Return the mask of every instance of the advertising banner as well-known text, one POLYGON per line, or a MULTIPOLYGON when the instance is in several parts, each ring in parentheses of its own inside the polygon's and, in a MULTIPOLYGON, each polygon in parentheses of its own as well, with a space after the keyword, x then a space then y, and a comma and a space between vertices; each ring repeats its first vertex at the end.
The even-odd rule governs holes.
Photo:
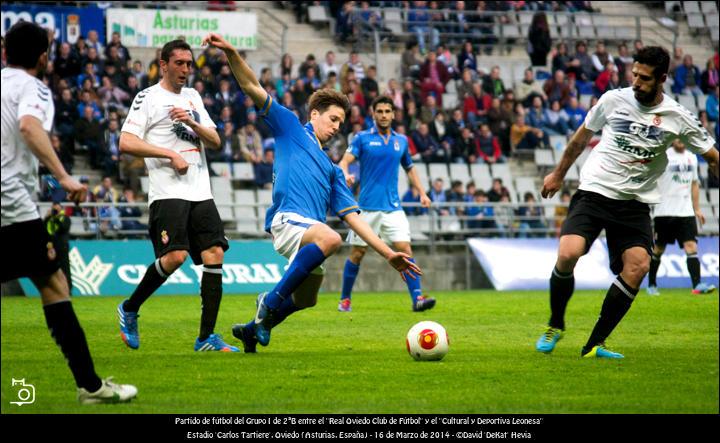
POLYGON ((219 12, 196 10, 148 10, 109 8, 107 12, 107 36, 119 31, 124 46, 152 47, 159 48, 168 42, 183 37, 188 44, 195 48, 200 48, 204 37, 211 32, 220 34, 237 49, 248 50, 257 50, 257 14, 248 12, 219 12))
MULTIPOLYGON (((74 296, 87 295, 130 295, 144 276, 147 266, 155 260, 152 245, 148 240, 104 241, 71 241, 69 254, 74 296)), ((227 294, 242 293, 257 293, 272 289, 281 278, 287 265, 287 260, 275 252, 271 241, 230 241, 230 248, 225 254, 223 269, 223 292, 227 294)), ((202 275, 202 265, 195 266, 189 256, 183 266, 174 272, 155 294, 199 294, 199 285, 202 275)), ((26 278, 19 280, 26 295, 37 296, 38 292, 30 280, 26 278)))
POLYGON ((94 5, 79 7, 39 5, 15 3, 10 5, 2 3, 2 27, 1 32, 2 36, 18 21, 34 22, 46 29, 55 29, 55 39, 64 42, 75 43, 80 36, 86 37, 89 30, 97 30, 100 43, 105 44, 106 39, 104 34, 105 24, 103 11, 94 5))
MULTIPOLYGON (((547 290, 552 269, 557 259, 558 239, 475 239, 468 239, 468 244, 494 286, 498 290, 547 290)), ((609 259, 605 239, 597 239, 588 253, 579 260, 575 270, 575 288, 580 289, 607 289, 615 277, 609 269, 609 259)), ((657 280, 659 288, 690 288, 691 284, 687 269, 685 252, 676 245, 669 245, 662 257, 657 280)), ((701 266, 702 281, 718 285, 718 237, 700 237, 698 241, 698 254, 701 266)), ((648 283, 646 277, 643 287, 648 283)))

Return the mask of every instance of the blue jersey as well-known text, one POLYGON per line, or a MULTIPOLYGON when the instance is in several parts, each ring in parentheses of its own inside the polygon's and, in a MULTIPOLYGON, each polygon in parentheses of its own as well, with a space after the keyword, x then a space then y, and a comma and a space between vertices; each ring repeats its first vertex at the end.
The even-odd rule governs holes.
POLYGON ((314 132, 311 124, 302 125, 295 114, 277 103, 269 95, 260 112, 272 130, 275 140, 275 161, 273 167, 273 180, 272 205, 266 212, 265 230, 269 232, 274 215, 279 212, 292 212, 324 223, 328 209, 341 218, 351 212, 359 212, 359 208, 346 184, 342 170, 330 160, 314 132))
POLYGON ((398 171, 401 164, 406 172, 414 166, 409 153, 407 138, 403 135, 391 130, 390 136, 382 136, 374 126, 372 129, 358 133, 347 151, 358 159, 360 163, 360 195, 359 200, 360 208, 364 210, 383 211, 397 211, 402 210, 398 193, 398 171))

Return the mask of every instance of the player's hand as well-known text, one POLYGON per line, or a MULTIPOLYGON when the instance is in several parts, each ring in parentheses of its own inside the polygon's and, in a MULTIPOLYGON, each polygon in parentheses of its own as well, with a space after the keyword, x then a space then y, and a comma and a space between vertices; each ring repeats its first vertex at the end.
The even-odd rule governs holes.
POLYGON ((216 33, 210 33, 203 39, 202 46, 210 45, 218 48, 222 50, 235 50, 230 43, 226 41, 223 37, 216 33))
POLYGON ((87 191, 87 186, 78 182, 78 181, 68 174, 67 176, 59 180, 59 183, 62 187, 67 193, 67 199, 76 203, 84 202, 86 197, 87 191))
POLYGON ((350 188, 354 185, 355 181, 355 177, 354 174, 349 174, 345 177, 346 179, 346 183, 348 187, 349 188, 350 188))
POLYGON ((550 198, 557 192, 561 189, 563 182, 563 178, 557 172, 553 171, 544 178, 543 187, 541 191, 542 198, 550 198))
POLYGON ((394 268, 399 271, 403 280, 406 281, 406 274, 415 280, 416 276, 412 273, 414 273, 418 275, 422 275, 422 272, 418 266, 414 263, 408 260, 412 257, 404 253, 400 252, 393 252, 387 259, 388 263, 394 268))
POLYGON ((420 202, 421 206, 425 208, 429 208, 430 207, 432 202, 430 198, 425 194, 424 193, 420 195, 420 202))
POLYGON ((181 155, 175 154, 171 159, 171 164, 174 169, 181 175, 186 175, 189 165, 181 155))
POLYGON ((701 211, 699 210, 694 212, 696 217, 699 221, 701 225, 704 225, 706 221, 705 217, 701 211))
POLYGON ((186 125, 191 128, 196 124, 195 120, 193 119, 188 111, 182 108, 177 107, 173 107, 169 112, 170 119, 174 122, 180 122, 186 125))

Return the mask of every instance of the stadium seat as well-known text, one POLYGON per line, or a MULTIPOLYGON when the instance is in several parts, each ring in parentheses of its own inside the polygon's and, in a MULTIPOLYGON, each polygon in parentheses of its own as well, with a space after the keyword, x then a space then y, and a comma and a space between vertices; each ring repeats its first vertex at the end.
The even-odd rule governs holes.
POLYGON ((234 208, 234 218, 237 223, 237 230, 244 233, 250 233, 255 234, 260 232, 257 223, 258 219, 255 207, 245 205, 252 205, 256 203, 255 191, 251 190, 236 190, 234 193, 234 200, 236 204, 234 208))
POLYGON ((141 185, 141 189, 143 193, 147 195, 149 192, 149 177, 145 176, 141 176, 143 177, 140 177, 141 185))
POLYGON ((518 13, 518 20, 521 25, 530 25, 532 22, 533 17, 534 13, 532 12, 531 12, 522 11, 518 13))
POLYGON ((564 151, 567 144, 567 140, 566 136, 562 135, 550 135, 549 138, 550 142, 550 146, 558 153, 560 153, 564 151))
POLYGON ((326 8, 324 6, 316 5, 308 6, 308 19, 310 23, 326 23, 330 21, 327 12, 326 8))
MULTIPOLYGON (((719 26, 720 28, 720 23, 718 17, 718 13, 717 11, 709 13, 706 13, 705 17, 705 21, 709 29, 718 29, 719 26)), ((715 43, 717 46, 717 40, 713 40, 715 43)))
POLYGON ((211 177, 211 187, 214 199, 217 205, 221 220, 226 221, 230 221, 234 220, 233 212, 231 205, 225 205, 233 203, 232 192, 232 186, 228 177, 211 177))
POLYGON ((410 227, 411 235, 412 240, 423 240, 428 239, 427 233, 430 232, 430 215, 421 215, 419 216, 409 216, 408 219, 410 227))
POLYGON ((710 34, 712 41, 717 42, 718 42, 720 35, 720 28, 718 27, 712 26, 714 27, 710 27, 710 34))
POLYGON ((414 167, 416 170, 422 185, 425 190, 429 189, 430 183, 428 176, 427 168, 425 163, 421 162, 414 162, 414 167))
POLYGON ((388 8, 383 10, 383 14, 385 27, 389 29, 395 34, 401 34, 404 32, 403 29, 401 13, 399 9, 392 8, 388 8))
POLYGON ((210 167, 214 173, 218 176, 227 177, 232 177, 232 172, 230 164, 226 162, 210 162, 210 167))
POLYGON ((720 190, 717 188, 713 188, 708 191, 709 193, 709 200, 712 205, 717 208, 720 204, 720 190))
POLYGON ((698 164, 698 174, 701 181, 703 181, 707 180, 708 176, 708 164, 705 162, 701 162, 699 163, 698 164))
POLYGON ((584 108, 585 110, 589 110, 590 108, 590 103, 592 98, 592 94, 581 94, 579 97, 579 102, 580 106, 584 108))
POLYGON ((553 150, 543 149, 535 149, 534 152, 534 160, 536 165, 542 169, 544 168, 549 169, 556 165, 555 158, 553 150))
POLYGON ((440 216, 440 230, 444 232, 457 232, 461 231, 462 227, 460 220, 460 217, 451 215, 446 216, 440 216))
POLYGON ((520 33, 519 29, 517 25, 512 23, 503 24, 501 28, 501 36, 507 39, 514 38, 518 38, 522 37, 520 33))
POLYGON ((531 192, 538 199, 538 194, 536 185, 533 177, 515 177, 515 183, 516 189, 522 202, 525 192, 531 192))
POLYGON ((614 32, 615 39, 620 40, 632 40, 637 39, 637 31, 635 27, 618 26, 620 27, 615 27, 614 32))
POLYGON ((471 176, 468 171, 468 166, 464 163, 461 164, 455 163, 449 165, 450 171, 450 176, 452 180, 460 180, 465 184, 471 180, 471 176))
POLYGON ((579 170, 580 166, 578 166, 576 161, 576 164, 571 165, 567 172, 565 177, 565 181, 579 181, 579 170))
POLYGON ((429 174, 431 181, 433 181, 438 178, 442 178, 447 185, 451 181, 448 172, 447 167, 445 163, 429 163, 429 174))
MULTIPOLYGON (((708 14, 717 13, 718 9, 715 1, 702 1, 700 2, 701 10, 703 13, 708 14)), ((709 24, 709 19, 708 22, 709 24)))
POLYGON ((400 166, 398 172, 398 195, 401 199, 409 187, 409 180, 407 174, 402 166, 400 166))
POLYGON ((492 178, 490 173, 489 164, 471 164, 470 167, 472 180, 475 182, 477 189, 481 189, 486 191, 489 190, 492 184, 492 178))
POLYGON ((491 170, 493 178, 501 178, 506 186, 509 184, 512 184, 512 175, 508 164, 493 164, 491 170))
POLYGON ((700 7, 698 3, 698 1, 683 1, 683 9, 686 14, 695 13, 699 13, 701 12, 700 7))
POLYGON ((257 203, 261 205, 257 207, 258 219, 260 223, 260 229, 263 229, 267 210, 272 204, 272 191, 265 189, 257 190, 257 203))
POLYGON ((446 109, 452 109, 456 108, 459 104, 457 93, 444 93, 446 94, 442 94, 442 98, 443 108, 446 109))
POLYGON ((254 181, 254 173, 253 168, 251 163, 242 162, 244 163, 233 163, 233 178, 238 180, 245 181, 254 181))

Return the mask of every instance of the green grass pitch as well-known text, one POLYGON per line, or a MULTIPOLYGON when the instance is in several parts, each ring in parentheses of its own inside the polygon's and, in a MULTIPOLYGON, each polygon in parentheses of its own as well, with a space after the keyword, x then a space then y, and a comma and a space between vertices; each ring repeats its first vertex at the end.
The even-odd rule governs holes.
MULTIPOLYGON (((337 296, 323 293, 316 307, 295 314, 273 332, 271 345, 255 354, 193 353, 199 320, 199 296, 154 296, 142 308, 140 320, 141 348, 133 352, 120 341, 115 310, 120 297, 75 298, 74 305, 87 336, 99 374, 137 385, 140 394, 131 404, 86 406, 77 404, 73 380, 63 358, 48 333, 38 298, 2 297, 2 413, 709 413, 718 414, 718 295, 693 296, 686 290, 664 290, 659 298, 641 294, 607 344, 627 356, 623 361, 579 359, 579 353, 598 315, 605 291, 578 291, 568 305, 566 334, 552 355, 538 354, 533 348, 549 314, 548 293, 479 291, 434 293, 439 302, 434 311, 411 313, 407 293, 355 294, 352 313, 337 313, 337 296), (440 362, 416 362, 405 352, 406 330, 420 320, 434 320, 444 325, 450 337, 450 353, 440 362), (9 403, 18 397, 9 380, 23 378, 36 387, 36 403, 19 407, 9 403)), ((240 345, 229 332, 232 323, 249 320, 254 313, 254 296, 224 296, 216 329, 231 343, 240 345)))

